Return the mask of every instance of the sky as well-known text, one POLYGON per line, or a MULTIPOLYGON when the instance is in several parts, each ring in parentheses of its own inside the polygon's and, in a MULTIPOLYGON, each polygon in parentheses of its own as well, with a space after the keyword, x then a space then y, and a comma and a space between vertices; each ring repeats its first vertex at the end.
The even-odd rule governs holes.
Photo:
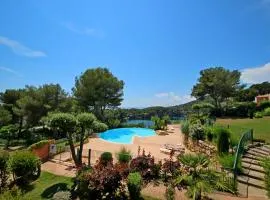
POLYGON ((47 83, 58 83, 70 93, 75 82, 75 78, 89 68, 106 67, 117 77, 125 82, 123 107, 169 106, 185 103, 194 99, 190 96, 193 85, 197 82, 200 71, 209 67, 221 66, 231 70, 237 69, 242 72, 241 81, 248 84, 252 84, 270 80, 270 0, 184 0, 102 0, 90 1, 48 0, 44 1, 28 0, 23 1, 9 0, 1 0, 0 13, 0 91, 12 88, 22 88, 26 85, 33 85, 37 86, 47 83))

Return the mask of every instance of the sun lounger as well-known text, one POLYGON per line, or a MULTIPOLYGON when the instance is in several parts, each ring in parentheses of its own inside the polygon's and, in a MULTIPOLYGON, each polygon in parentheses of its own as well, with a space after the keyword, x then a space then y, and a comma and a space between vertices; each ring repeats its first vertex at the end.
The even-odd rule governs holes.
POLYGON ((162 153, 169 154, 171 153, 171 150, 164 148, 160 148, 160 150, 162 153))

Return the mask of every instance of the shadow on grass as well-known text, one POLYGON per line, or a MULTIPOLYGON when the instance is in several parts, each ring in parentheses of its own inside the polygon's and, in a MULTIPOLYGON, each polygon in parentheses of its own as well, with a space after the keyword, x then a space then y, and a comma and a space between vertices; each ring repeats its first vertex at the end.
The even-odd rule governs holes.
POLYGON ((29 192, 35 189, 35 186, 32 184, 27 184, 23 185, 19 185, 19 188, 23 191, 21 192, 25 193, 29 192))
POLYGON ((55 193, 59 191, 64 191, 68 190, 68 185, 65 183, 58 183, 56 184, 55 184, 45 189, 42 194, 41 193, 42 198, 48 198, 48 199, 52 198, 55 193))

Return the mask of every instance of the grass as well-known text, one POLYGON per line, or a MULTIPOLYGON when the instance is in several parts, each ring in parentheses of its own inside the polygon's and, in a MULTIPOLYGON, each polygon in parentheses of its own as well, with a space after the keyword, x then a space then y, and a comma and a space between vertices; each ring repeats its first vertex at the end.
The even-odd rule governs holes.
POLYGON ((28 186, 22 189, 25 194, 23 195, 28 199, 33 199, 37 200, 46 199, 51 199, 54 193, 55 193, 59 190, 66 190, 72 186, 73 182, 72 183, 72 178, 69 177, 59 176, 46 172, 42 172, 40 177, 39 179, 28 186))
POLYGON ((265 142, 270 142, 270 117, 265 117, 261 118, 257 118, 251 119, 247 118, 241 119, 217 119, 216 123, 217 124, 215 125, 228 127, 229 124, 229 129, 231 130, 235 137, 239 139, 243 133, 249 129, 253 129, 254 131, 254 138, 259 139, 264 139, 267 141, 265 142))

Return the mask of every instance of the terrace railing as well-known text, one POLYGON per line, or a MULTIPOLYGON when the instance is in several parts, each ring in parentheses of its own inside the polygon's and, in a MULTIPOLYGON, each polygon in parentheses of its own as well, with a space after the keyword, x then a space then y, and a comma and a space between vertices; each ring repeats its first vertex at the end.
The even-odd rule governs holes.
POLYGON ((246 144, 250 141, 251 142, 253 142, 253 129, 249 129, 251 130, 246 131, 242 136, 238 144, 236 152, 235 157, 233 168, 234 181, 236 182, 238 173, 238 171, 237 167, 239 163, 241 160, 241 158, 245 149, 246 144))

